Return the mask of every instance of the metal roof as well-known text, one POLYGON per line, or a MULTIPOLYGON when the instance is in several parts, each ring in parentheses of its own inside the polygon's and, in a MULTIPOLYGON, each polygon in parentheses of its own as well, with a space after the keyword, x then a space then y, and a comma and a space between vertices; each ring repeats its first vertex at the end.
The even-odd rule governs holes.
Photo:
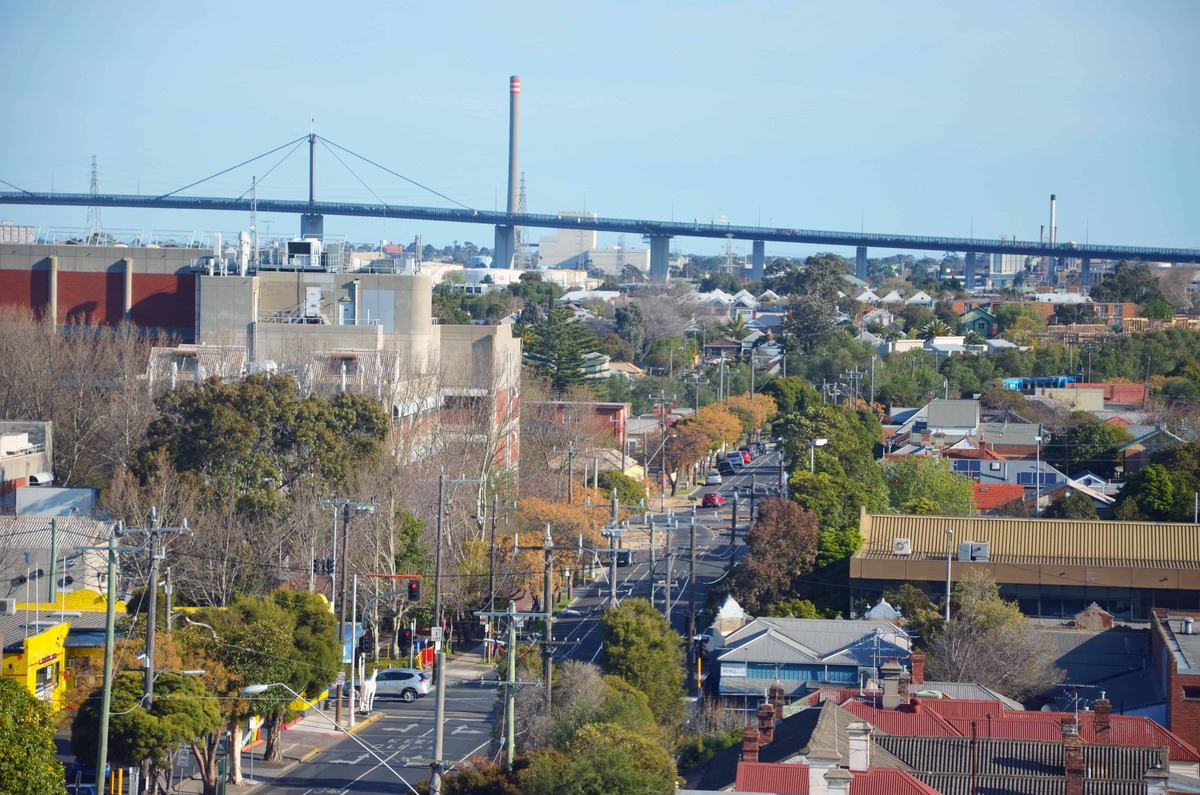
POLYGON ((756 618, 727 636, 720 652, 720 660, 767 662, 802 662, 805 658, 822 662, 852 664, 860 658, 859 648, 869 653, 877 637, 881 646, 887 644, 908 653, 910 645, 907 635, 893 624, 884 620, 765 618, 756 618), (740 655, 731 654, 745 648, 745 653, 740 655))
MULTIPOLYGON (((0 548, 7 550, 21 550, 50 549, 52 540, 51 519, 46 517, 0 516, 0 548)), ((87 518, 70 517, 56 519, 58 549, 70 551, 73 546, 91 546, 106 543, 115 523, 87 518)))
POLYGON ((1031 519, 1025 518, 886 515, 864 513, 859 521, 864 543, 854 558, 879 560, 946 561, 948 530, 953 530, 952 544, 969 541, 988 542, 988 562, 1023 565, 1073 565, 1103 567, 1200 569, 1200 525, 1179 523, 1031 519), (894 541, 899 538, 910 539, 911 555, 895 555, 894 541))

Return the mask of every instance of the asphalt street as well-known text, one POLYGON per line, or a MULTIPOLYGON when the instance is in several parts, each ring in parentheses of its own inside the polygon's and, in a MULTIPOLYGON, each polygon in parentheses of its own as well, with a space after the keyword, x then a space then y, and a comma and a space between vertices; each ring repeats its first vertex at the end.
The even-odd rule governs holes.
MULTIPOLYGON (((384 717, 361 729, 355 736, 345 738, 310 762, 301 764, 291 770, 285 780, 257 791, 271 795, 331 795, 345 793, 407 792, 429 776, 434 744, 434 693, 408 705, 399 701, 377 700, 375 705, 384 717), (393 770, 388 770, 364 745, 375 751, 393 770)), ((447 760, 464 761, 487 754, 497 689, 494 683, 469 682, 449 686, 446 692, 446 717, 444 725, 444 754, 447 760)))

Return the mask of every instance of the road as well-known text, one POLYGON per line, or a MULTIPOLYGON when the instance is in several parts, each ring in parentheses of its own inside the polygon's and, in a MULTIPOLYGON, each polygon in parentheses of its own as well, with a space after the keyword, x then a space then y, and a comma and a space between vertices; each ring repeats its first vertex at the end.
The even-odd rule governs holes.
MULTIPOLYGON (((756 482, 761 489, 779 483, 779 453, 772 451, 761 456, 716 487, 699 487, 691 493, 697 504, 704 493, 719 491, 730 499, 722 508, 695 508, 696 534, 697 611, 702 610, 707 598, 707 586, 727 573, 731 560, 744 549, 741 542, 749 516, 751 489, 756 482), (737 544, 731 548, 731 531, 735 501, 737 505, 737 544)), ((689 552, 692 511, 680 513, 649 515, 649 522, 657 530, 653 564, 650 557, 649 530, 645 522, 631 526, 622 543, 638 550, 635 564, 617 567, 616 596, 618 601, 632 597, 648 598, 661 609, 664 601, 667 565, 662 548, 663 541, 670 551, 671 591, 671 625, 682 634, 686 634, 689 609, 689 552), (655 571, 655 589, 651 598, 651 568, 655 571)), ((602 641, 601 628, 596 620, 611 602, 612 589, 606 568, 600 580, 576 591, 576 598, 571 608, 554 621, 554 640, 575 643, 556 649, 555 659, 598 660, 602 641)))
MULTIPOLYGON (((347 737, 312 761, 297 766, 288 773, 286 780, 259 790, 270 795, 331 795, 341 793, 410 792, 408 788, 354 739, 367 744, 412 787, 429 777, 429 764, 409 764, 419 758, 428 760, 433 754, 435 693, 409 704, 378 699, 375 705, 384 717, 361 729, 353 738, 347 737)), ((477 755, 486 755, 492 724, 492 710, 496 697, 495 684, 469 682, 450 686, 446 692, 446 716, 444 732, 444 753, 448 760, 468 760, 477 755)))

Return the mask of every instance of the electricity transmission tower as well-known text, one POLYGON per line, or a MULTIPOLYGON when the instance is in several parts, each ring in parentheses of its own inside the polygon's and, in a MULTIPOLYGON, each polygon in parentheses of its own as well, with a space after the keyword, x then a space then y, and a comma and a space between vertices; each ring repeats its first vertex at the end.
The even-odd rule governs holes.
MULTIPOLYGON (((90 244, 96 244, 103 232, 100 206, 93 205, 88 207, 85 235, 85 241, 90 244)), ((98 197, 99 191, 97 158, 93 154, 91 165, 91 172, 90 193, 92 197, 98 197)))
MULTIPOLYGON (((519 226, 515 229, 516 241, 516 250, 514 256, 514 264, 517 269, 527 269, 530 265, 529 245, 527 228, 519 226)), ((527 200, 525 175, 523 171, 520 176, 519 190, 518 213, 523 214, 527 213, 527 200)))

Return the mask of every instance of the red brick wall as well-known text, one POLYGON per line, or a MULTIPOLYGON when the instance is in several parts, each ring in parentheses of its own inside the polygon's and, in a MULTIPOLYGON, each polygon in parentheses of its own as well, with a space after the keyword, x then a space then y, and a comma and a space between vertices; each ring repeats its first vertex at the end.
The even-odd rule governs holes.
POLYGON ((152 327, 183 327, 195 329, 195 276, 190 274, 139 274, 135 272, 133 280, 133 303, 131 312, 133 321, 138 325, 152 327))
MULTIPOLYGON (((1165 630, 1159 622, 1167 611, 1156 608, 1153 615, 1153 630, 1151 634, 1151 663, 1165 690, 1167 699, 1167 727, 1186 741, 1194 745, 1200 742, 1200 700, 1184 699, 1184 687, 1200 688, 1200 675, 1178 673, 1176 658, 1166 647, 1165 630), (1165 674, 1165 682, 1160 678, 1165 674)), ((1187 614, 1200 620, 1200 613, 1187 614)), ((1172 612, 1175 617, 1181 614, 1172 612)))
MULTIPOLYGON (((117 324, 124 318, 124 272, 120 269, 99 272, 76 272, 60 270, 58 274, 58 319, 59 323, 82 322, 100 324, 117 324)), ((194 338, 195 316, 195 276, 191 274, 140 274, 135 272, 133 279, 133 304, 131 313, 133 321, 140 326, 186 329, 185 338, 194 338)), ((0 305, 28 308, 38 312, 49 306, 49 270, 24 271, 3 269, 0 273, 0 305)))
POLYGON ((64 323, 117 324, 123 319, 124 274, 119 270, 104 272, 64 272, 60 270, 58 277, 58 321, 64 323))
POLYGON ((48 271, 37 272, 32 271, 0 270, 0 305, 32 309, 36 311, 44 309, 49 303, 48 271))

